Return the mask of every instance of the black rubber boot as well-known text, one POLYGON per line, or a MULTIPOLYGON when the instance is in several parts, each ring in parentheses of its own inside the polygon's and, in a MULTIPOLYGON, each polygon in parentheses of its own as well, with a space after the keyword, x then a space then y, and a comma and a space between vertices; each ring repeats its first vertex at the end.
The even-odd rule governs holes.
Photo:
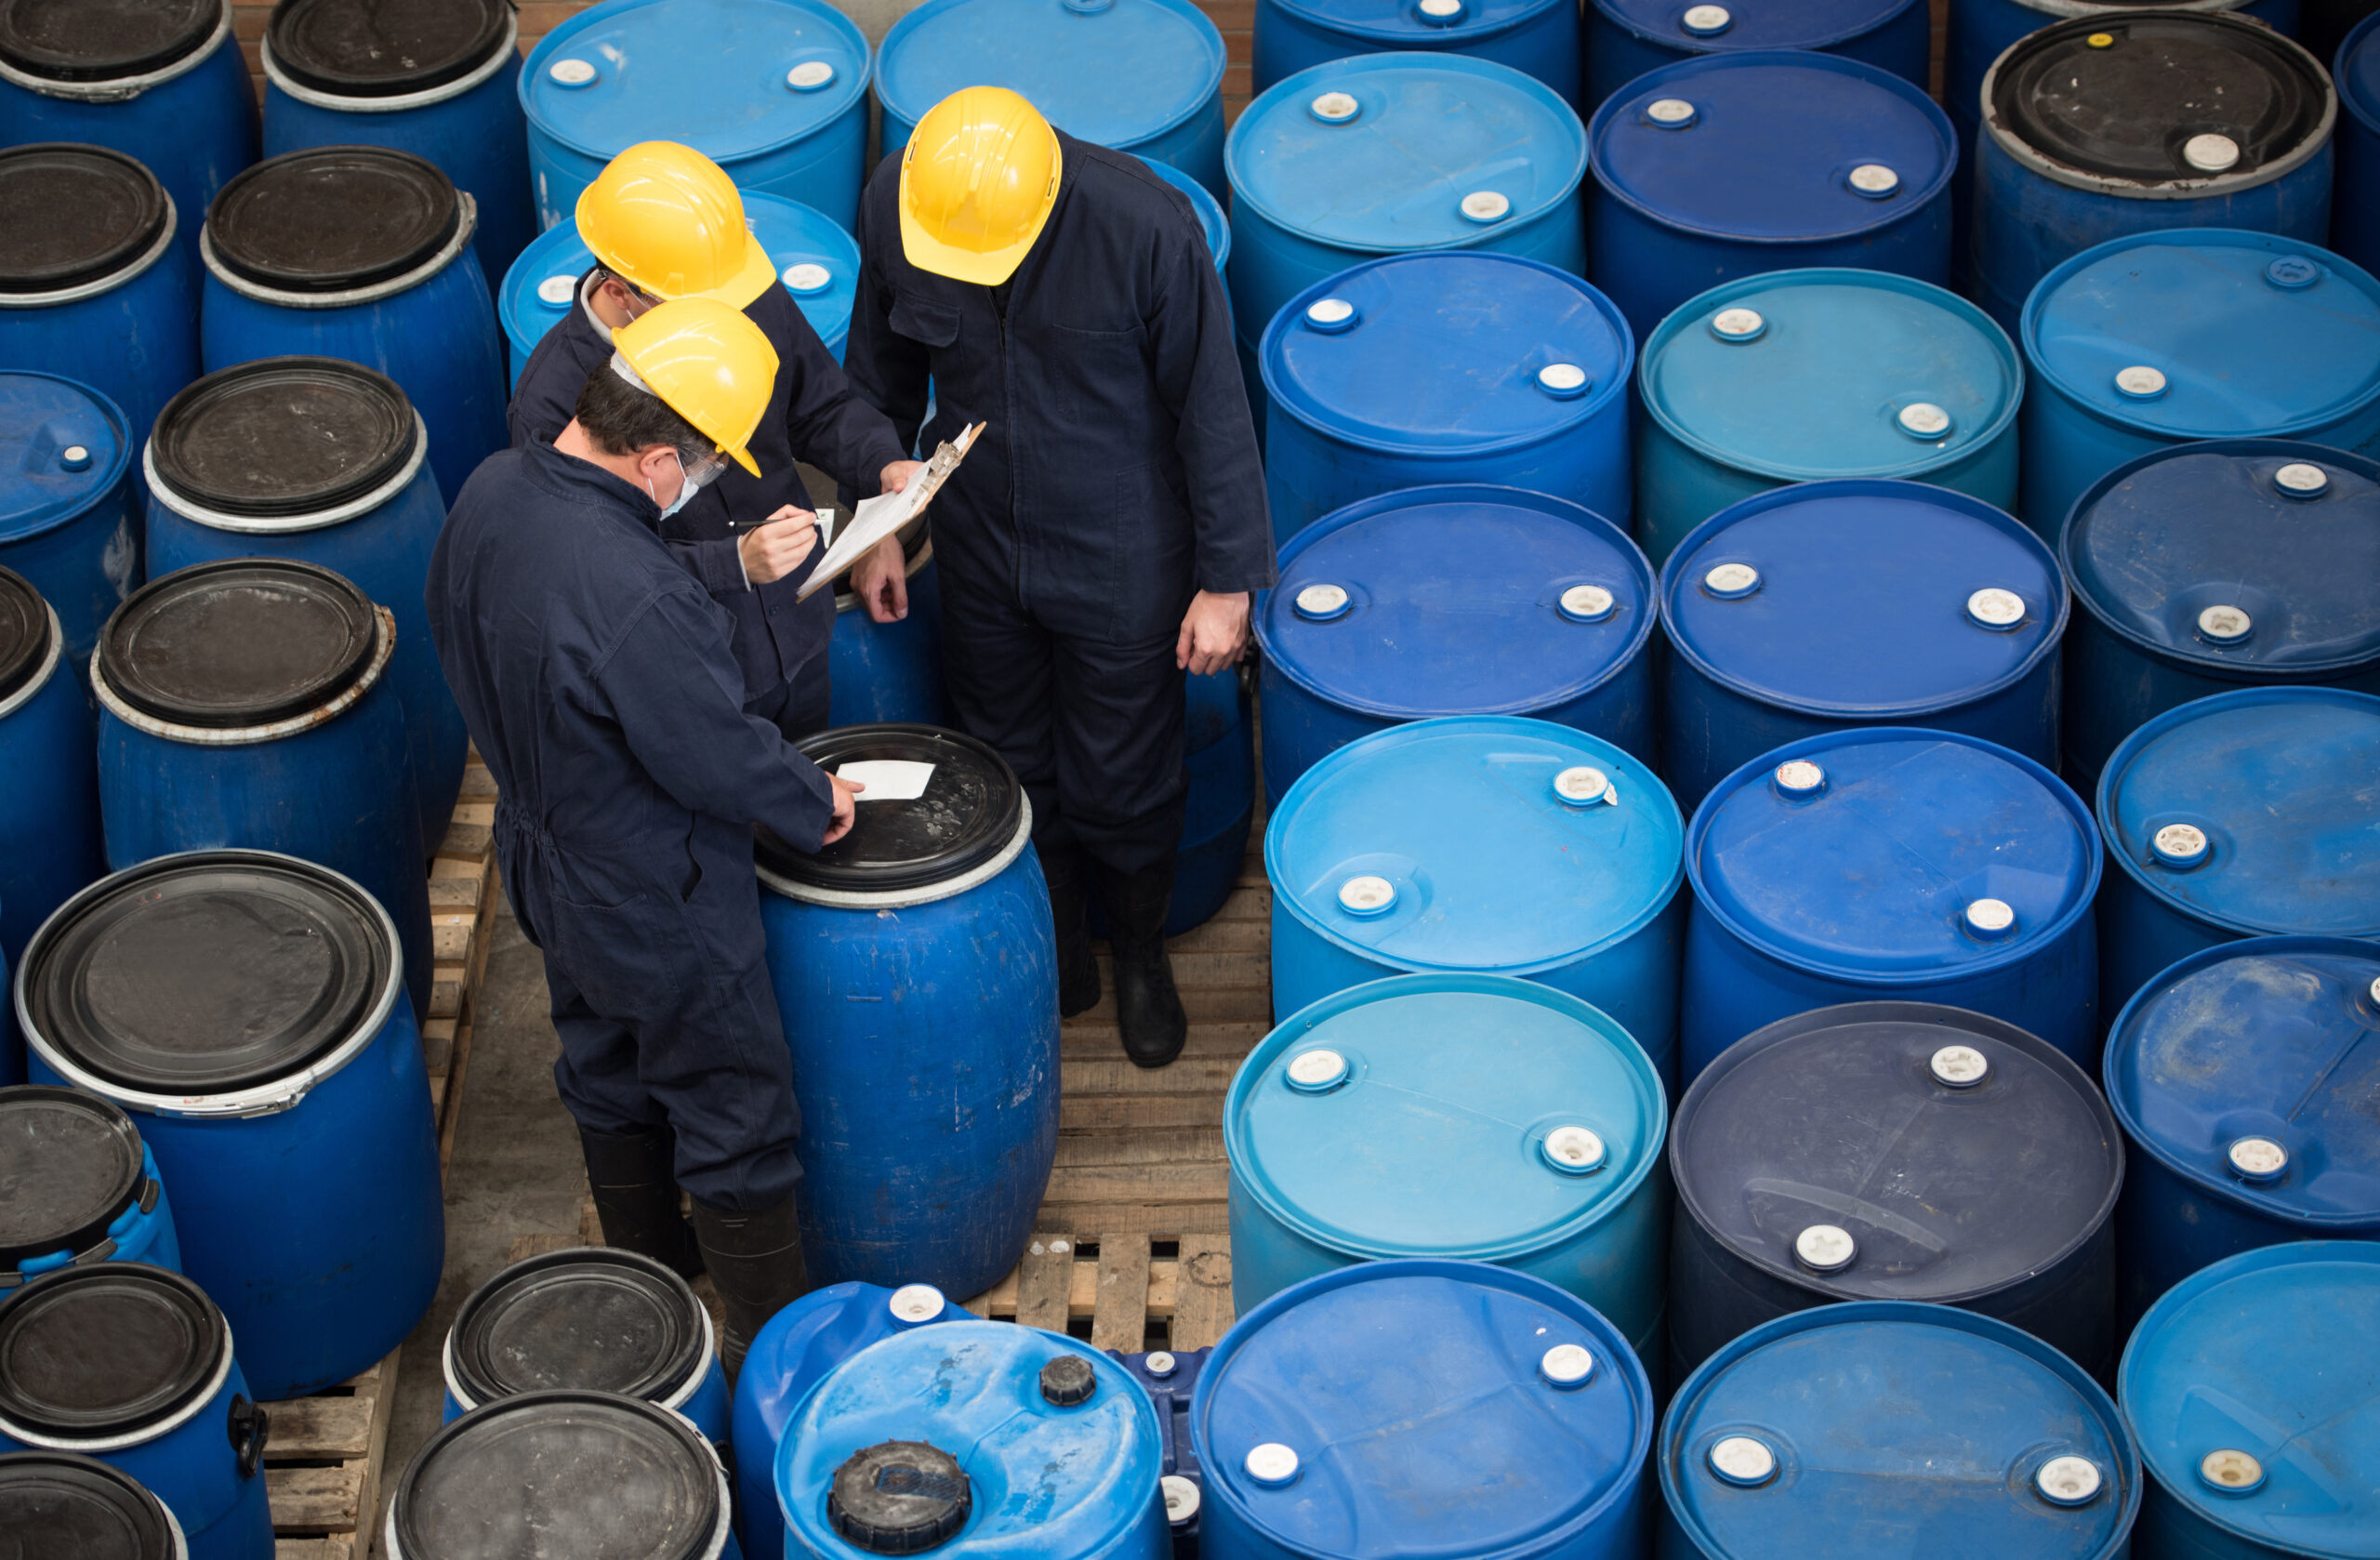
POLYGON ((1188 1027, 1163 939, 1173 885, 1174 863, 1170 855, 1157 866, 1130 874, 1104 869, 1100 885, 1110 931, 1118 1024, 1123 1050, 1130 1060, 1146 1069, 1165 1066, 1181 1052, 1188 1027))
POLYGON ((1062 1018, 1072 1018, 1096 1006, 1102 994, 1100 974, 1088 931, 1086 909, 1089 871, 1080 847, 1060 845, 1041 856, 1051 902, 1059 966, 1059 1003, 1062 1018))
POLYGON ((674 1174, 674 1135, 668 1128, 634 1134, 603 1133, 581 1126, 580 1138, 590 1187, 606 1245, 655 1259, 690 1280, 705 1270, 694 1233, 681 1210, 681 1192, 674 1174))
POLYGON ((699 1201, 694 1203, 694 1228, 708 1272, 722 1305, 724 1326, 720 1349, 722 1366, 732 1385, 753 1338, 777 1312, 800 1298, 809 1289, 793 1197, 741 1213, 719 1210, 699 1201))

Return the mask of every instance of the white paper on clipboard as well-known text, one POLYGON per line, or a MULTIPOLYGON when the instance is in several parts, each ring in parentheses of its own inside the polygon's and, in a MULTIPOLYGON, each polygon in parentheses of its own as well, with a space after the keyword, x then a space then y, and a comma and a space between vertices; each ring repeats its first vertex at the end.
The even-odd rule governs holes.
POLYGON ((965 430, 957 440, 942 443, 925 469, 901 493, 881 495, 858 503, 820 562, 796 595, 802 601, 834 582, 872 548, 917 517, 959 463, 985 425, 979 423, 965 430))
POLYGON ((936 767, 935 763, 908 760, 851 760, 840 765, 836 772, 838 778, 863 786, 865 789, 853 800, 858 802, 916 800, 922 796, 936 767))

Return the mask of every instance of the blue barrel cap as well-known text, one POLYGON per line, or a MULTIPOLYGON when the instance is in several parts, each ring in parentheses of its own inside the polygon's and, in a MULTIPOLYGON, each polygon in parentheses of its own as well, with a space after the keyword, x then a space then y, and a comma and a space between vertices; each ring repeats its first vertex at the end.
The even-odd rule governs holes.
POLYGON ((1875 65, 1837 56, 1770 49, 1699 56, 1648 72, 1611 97, 1594 114, 1589 135, 1594 175, 1608 193, 1660 223, 1714 236, 1765 241, 1812 240, 1854 234, 1900 220, 1947 185, 1956 159, 1956 136, 1943 112, 1916 86, 1875 65))
POLYGON ((1226 62, 1223 41, 1214 23, 1188 0, 930 0, 896 21, 883 38, 878 59, 878 93, 886 112, 914 125, 934 105, 961 87, 984 84, 1010 88, 1028 99, 1058 129, 1097 145, 1128 148, 1178 126, 1200 112, 1220 89, 1226 62))
POLYGON ((1407 1260, 1341 1268, 1286 1289, 1241 1318, 1209 1356, 1192 1394, 1191 1430, 1211 1502, 1224 1502, 1276 1553, 1313 1556, 1566 1554, 1604 1552, 1587 1539, 1633 1496, 1655 1419, 1644 1369, 1615 1329, 1587 1303, 1541 1280, 1506 1269, 1464 1263, 1407 1260))
POLYGON ((1360 957, 1421 971, 1473 971, 1523 975, 1558 967, 1633 935, 1668 906, 1680 880, 1683 826, 1675 802, 1648 768, 1611 744, 1564 726, 1514 717, 1482 716, 1417 721, 1373 734, 1329 755, 1298 779, 1268 824, 1263 854, 1276 906, 1328 941, 1360 957))
POLYGON ((1247 107, 1226 139, 1226 165, 1236 219, 1242 204, 1284 231, 1354 249, 1388 252, 1467 245, 1542 215, 1571 199, 1586 166, 1586 139, 1577 115, 1553 88, 1513 69, 1471 57, 1415 51, 1365 54, 1326 62, 1282 79, 1247 107))
POLYGON ((1592 0, 1594 9, 1611 22, 1638 36, 1673 49, 1702 51, 1778 49, 1818 50, 1872 32, 1909 8, 1916 0, 1765 0, 1757 5, 1739 0, 1702 3, 1699 0, 1592 0))
POLYGON ((1263 654, 1279 674, 1330 703, 1395 720, 1459 712, 1523 713, 1549 709, 1580 697, 1636 658, 1652 631, 1651 571, 1638 549, 1611 523, 1565 500, 1507 488, 1449 484, 1402 490, 1349 505, 1298 533, 1281 549, 1281 582, 1263 602, 1255 625, 1263 654), (1445 567, 1450 555, 1463 559, 1459 570, 1445 567))
POLYGON ((2146 1153, 2206 1195, 2308 1231, 2380 1233, 2380 1134, 2373 1130, 2372 1104, 2380 1091, 2380 946, 2339 937, 2275 937, 2229 942, 2178 961, 2135 996, 2114 1024, 2103 1063, 2107 1094, 2129 1135, 2146 1153))
POLYGON ((1367 448, 1421 455, 1479 454, 1539 442, 1590 421, 1625 393, 1633 341, 1625 321, 1607 298, 1579 277, 1532 259, 1497 253, 1460 252, 1394 257, 1359 265, 1316 284, 1287 303, 1264 332, 1261 356, 1263 382, 1274 404, 1326 435, 1367 448))
MULTIPOLYGON (((2180 1282, 2152 1307, 2133 1335, 2119 1373, 2119 1397, 2148 1469, 2166 1494, 2198 1519, 2260 1553, 2354 1560, 2380 1557, 2380 1422, 2370 1360, 2380 1325, 2380 1245, 2368 1241, 2307 1241, 2256 1249, 2222 1261, 2180 1282)), ((2200 1553, 2218 1552, 2202 1539, 2200 1553)))
POLYGON ((1535 983, 1491 975, 1439 974, 1397 977, 1341 991, 1293 1014, 1257 1047, 1235 1076, 1224 1108, 1225 1133, 1234 1177, 1273 1217, 1327 1249, 1361 1257, 1444 1256, 1493 1262, 1536 1253, 1576 1236, 1624 1203, 1659 1164, 1667 1112, 1664 1091, 1646 1055, 1617 1021, 1577 998, 1535 983))
POLYGON ((2239 932, 2380 936, 2380 698, 2336 689, 2295 686, 2229 692, 2177 707, 2145 724, 2117 747, 2101 776, 2096 810, 2111 854, 2140 885, 2199 919, 2239 932))
POLYGON ((1170 164, 1144 158, 1144 162, 1156 174, 1184 195, 1191 203, 1217 269, 1222 270, 1227 262, 1232 244, 1227 218, 1216 197, 1194 178, 1170 164))
POLYGON ((132 444, 122 411, 99 390, 73 380, 40 373, 0 371, 0 468, 8 477, 0 486, 0 544, 23 540, 48 531, 86 510, 122 480, 130 459, 132 444))
POLYGON ((519 96, 530 122, 552 139, 602 161, 642 140, 678 140, 721 163, 766 152, 814 135, 864 98, 871 76, 871 52, 861 30, 823 0, 609 0, 554 26, 531 52, 519 79, 519 96))
POLYGON ((1276 8, 1316 29, 1395 48, 1470 46, 1507 33, 1563 4, 1565 0, 1271 0, 1276 8))
POLYGON ((1872 985, 1972 975, 2030 958, 2088 913, 2102 872, 2099 839, 2081 800, 2043 767, 1978 737, 1931 730, 1877 727, 1835 731, 1782 747, 1725 778, 1698 809, 1688 833, 1686 867, 1701 905, 1739 939, 1792 966, 1872 985))
POLYGON ((2051 1347, 2003 1322, 1953 1308, 1897 1301, 1861 1301, 1796 1312, 1764 1324, 1728 1344, 1693 1373, 1672 1401, 1654 1456, 1671 1514, 1707 1560, 1757 1560, 1778 1554, 1825 1554, 1842 1560, 1896 1560, 1913 1553, 2024 1555, 2030 1560, 2108 1560, 2123 1553, 2141 1499, 2140 1460, 2116 1407, 2084 1372, 2051 1347))
POLYGON ((1773 489, 1738 502, 1700 524, 1681 542, 1662 570, 1660 598, 1665 629, 1677 653, 1712 681, 1762 703, 1820 716, 1871 720, 1923 715, 1971 702, 2021 681, 2056 650, 2069 610, 2064 582, 2047 545, 2006 513, 1975 497, 1916 483, 1846 478, 1773 489))
POLYGON ((2275 439, 2200 442, 2153 452, 2109 472, 2081 497, 2059 541, 2067 576, 2079 603, 2109 633, 2167 659, 2280 678, 2353 667, 2380 658, 2380 460, 2317 445, 2275 439))
POLYGON ((2075 255, 2042 279, 2026 301, 2019 332, 2028 361, 2041 377, 2104 419, 2173 440, 2296 434, 2324 429, 2380 398, 2380 281, 2345 258, 2298 240, 2221 229, 2182 229, 2119 238, 2075 255))
POLYGON ((1645 406, 1660 427, 1687 447, 1723 465, 1787 480, 1895 475, 1955 461, 2003 435, 2016 414, 2025 383, 2021 361, 2004 333, 1974 305, 1944 289, 1915 279, 1874 271, 1828 268, 1762 274, 1715 287, 1681 307, 1656 329, 1646 345, 1639 375, 1645 406), (1758 324, 1734 317, 1730 311, 1750 311, 1758 324))

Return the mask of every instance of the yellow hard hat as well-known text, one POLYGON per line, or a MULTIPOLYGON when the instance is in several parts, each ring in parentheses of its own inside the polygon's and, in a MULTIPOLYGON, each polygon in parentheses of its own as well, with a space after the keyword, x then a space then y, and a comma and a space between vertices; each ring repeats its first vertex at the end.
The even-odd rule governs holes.
POLYGON ((756 477, 761 474, 746 448, 772 399, 780 359, 762 330, 737 309, 715 298, 691 297, 664 302, 612 335, 616 350, 650 391, 714 443, 716 448, 756 477))
POLYGON ((1042 230, 1059 192, 1062 156, 1055 132, 1028 100, 1005 87, 976 86, 960 89, 929 110, 916 126, 903 153, 899 217, 905 256, 919 269, 965 282, 995 285, 1012 276, 1042 230))
POLYGON ((665 299, 696 297, 713 298, 741 310, 777 280, 772 260, 748 230, 741 197, 728 174, 701 153, 681 144, 655 140, 633 145, 613 159, 576 202, 575 223, 578 234, 602 266, 648 293, 665 299))

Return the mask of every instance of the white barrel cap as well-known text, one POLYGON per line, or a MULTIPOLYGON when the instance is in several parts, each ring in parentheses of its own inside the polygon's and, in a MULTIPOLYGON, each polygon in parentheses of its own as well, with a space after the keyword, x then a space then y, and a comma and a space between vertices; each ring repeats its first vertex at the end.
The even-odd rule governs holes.
POLYGON ((2114 377, 2115 387, 2120 393, 2129 398, 2146 400, 2162 396, 2167 389, 2167 377, 2162 371, 2149 365, 2129 365, 2119 370, 2114 377))
POLYGON ((1350 595, 1342 587, 1330 583, 1316 583, 1301 588, 1294 599, 1294 609, 1300 616, 1317 621, 1326 621, 1342 615, 1349 609, 1350 595))
POLYGON ((1617 804, 1618 799, 1615 786, 1604 771, 1593 766, 1580 765, 1567 768, 1557 773, 1553 781, 1554 792, 1559 800, 1574 807, 1601 803, 1617 804))
POLYGON ((946 1307, 946 1298, 935 1286, 919 1283, 905 1285, 894 1290, 888 1302, 888 1309, 895 1319, 906 1325, 915 1325, 931 1321, 941 1315, 946 1307))
POLYGON ((2369 994, 2375 1005, 2380 1005, 2380 977, 2375 977, 2369 989, 2369 994))
POLYGON ((1357 311, 1352 302, 1340 297, 1325 297, 1316 300, 1306 308, 1303 314, 1304 323, 1311 328, 1329 334, 1351 327, 1355 322, 1357 311))
POLYGON ((1681 26, 1689 34, 1697 36, 1710 36, 1725 32, 1732 25, 1732 16, 1727 8, 1720 5, 1704 3, 1688 7, 1681 17, 1681 26))
POLYGON ((1937 1049, 1929 1059, 1929 1071, 1937 1081, 1950 1088, 1962 1090, 1975 1087, 1984 1081, 1990 1071, 1989 1060, 1981 1051, 1970 1046, 1954 1044, 1937 1049))
POLYGON ((2245 1495, 2263 1486, 2267 1474, 2261 1461, 2246 1451, 2235 1448, 2217 1448, 2205 1454, 2199 1461, 2198 1474, 2202 1485, 2218 1493, 2228 1495, 2245 1495))
POLYGON ((2023 622, 2027 610, 2023 597, 2003 588, 1989 587, 1975 591, 1966 599, 1965 611, 1971 621, 1981 627, 2001 631, 2012 629, 2023 622))
POLYGON ((1170 1377, 1178 1368, 1178 1360, 1172 1353, 1164 1351, 1154 1351, 1144 1355, 1143 1368, 1150 1375, 1161 1380, 1170 1377))
POLYGON ((2054 1505, 2068 1507, 2087 1504, 2099 1494, 2105 1479, 2099 1468, 2092 1460, 2077 1455, 2068 1454, 2049 1459, 2037 1470, 2034 1478, 2035 1487, 2043 1499, 2054 1505))
POLYGON ((1761 584, 1761 575, 1754 566, 1742 562, 1726 562, 1714 566, 1706 573, 1703 579, 1704 588, 1712 595, 1724 599, 1738 599, 1753 593, 1761 584))
POLYGON ((1605 587, 1590 584, 1582 584, 1566 588, 1558 601, 1558 609, 1562 615, 1576 622, 1592 624, 1606 620, 1616 611, 1617 600, 1613 592, 1605 587))
POLYGON ((1302 1052, 1290 1060, 1285 1071, 1287 1080, 1292 1088, 1301 1091, 1315 1092, 1326 1091, 1345 1080, 1349 1072, 1348 1064, 1342 1053, 1330 1049, 1316 1049, 1302 1052))
POLYGON ((2317 496, 2326 491, 2329 484, 2328 473, 2320 466, 2308 462, 2292 462, 2280 467, 2274 473, 2275 483, 2284 494, 2298 497, 2317 496))
POLYGON ((1902 408, 1896 419, 1897 425, 1904 432, 1920 439, 1934 440, 1945 437, 1951 431, 1952 420, 1949 413, 1937 403, 1926 402, 1914 402, 1902 408))
POLYGON ((1595 1366, 1593 1355, 1582 1345, 1574 1342, 1555 1345, 1545 1352, 1540 1362, 1540 1373, 1548 1383, 1559 1389, 1570 1390, 1582 1386, 1591 1379, 1595 1366))
POLYGON ((1397 895, 1395 887, 1386 878, 1367 874, 1350 878, 1341 887, 1337 897, 1343 910, 1358 916, 1369 916, 1382 914, 1392 907, 1397 895))
POLYGON ((809 60, 797 64, 788 71, 787 80, 788 86, 797 91, 806 92, 816 91, 829 85, 836 76, 835 67, 829 62, 823 60, 809 60))
POLYGON ((1309 112, 1316 118, 1325 123, 1337 124, 1344 123, 1355 117, 1360 106, 1354 95, 1342 91, 1333 90, 1322 93, 1309 102, 1309 112))
POLYGON ((1756 311, 1742 307, 1731 307, 1719 311, 1712 319, 1710 327, 1714 335, 1724 340, 1741 342, 1756 339, 1765 333, 1766 324, 1764 317, 1756 311))
POLYGON ((80 444, 70 444, 60 452, 59 465, 65 470, 78 472, 88 469, 93 463, 93 457, 87 446, 80 444))
POLYGON ((2014 929, 2016 919, 2013 907, 2004 901, 1994 897, 1981 897, 1968 903, 1962 915, 1968 932, 1980 938, 1998 938, 2005 935, 2014 929))
POLYGON ((2234 605, 2219 604, 2202 609, 2196 620, 2199 633, 2210 642, 2220 645, 2233 644, 2248 639, 2253 629, 2252 617, 2243 610, 2234 605))
POLYGON ((575 58, 566 57, 554 60, 548 70, 549 78, 558 86, 568 88, 583 87, 592 83, 598 75, 597 67, 590 61, 575 58))
POLYGON ((550 306, 565 307, 573 301, 578 286, 578 277, 567 274, 556 274, 543 279, 536 287, 536 295, 540 301, 550 306))
POLYGON ((2271 1138, 2251 1134, 2233 1141, 2227 1152, 2227 1160, 2232 1170, 2242 1178, 2251 1181, 2268 1181, 2276 1179, 2287 1170, 2289 1157, 2285 1146, 2271 1138))
POLYGON ((1441 24, 1454 22, 1461 18, 1465 10, 1464 0, 1421 0, 1417 9, 1423 18, 1441 24))
POLYGON ((1838 1272, 1851 1265, 1857 1256, 1857 1245, 1851 1235, 1841 1227, 1829 1224, 1814 1224, 1802 1230, 1794 1239, 1794 1255, 1800 1263, 1813 1272, 1824 1274, 1838 1272))
POLYGON ((1849 173, 1847 181, 1856 193, 1873 198, 1884 198, 1898 191, 1901 180, 1897 172, 1885 165, 1871 163, 1858 165, 1849 173))
POLYGON ((1160 1480, 1160 1488, 1169 1525, 1176 1527, 1185 1525, 1197 1516, 1201 1503, 1201 1492, 1197 1483, 1181 1474, 1164 1474, 1160 1480))
POLYGON ((2174 866, 2193 866, 2202 863, 2209 853, 2209 840, 2204 831, 2195 826, 2184 823, 2164 825, 2155 831, 2151 840, 2151 854, 2160 864, 2174 866))
POLYGON ((1509 215, 1512 204, 1507 196, 1496 191, 1475 191, 1464 196, 1459 205, 1461 215, 1471 222, 1485 224, 1500 221, 1509 215))
POLYGON ((1780 763, 1773 773, 1773 782, 1778 791, 1791 799, 1801 800, 1815 796, 1824 788, 1827 777, 1822 766, 1811 760, 1796 759, 1780 763))
POLYGON ((2202 133, 2191 137, 2185 142, 2183 150, 2184 160, 2193 168, 2206 173, 2221 173, 2232 169, 2241 160, 2241 152, 2240 146, 2232 138, 2217 133, 2202 133))
POLYGON ((1724 1482, 1739 1487, 1756 1487, 1766 1483, 1775 1476, 1778 1465, 1774 1451, 1765 1443, 1750 1435, 1730 1435, 1718 1440, 1707 1450, 1706 1461, 1712 1473, 1724 1482))
POLYGON ((798 295, 804 295, 826 290, 832 282, 832 274, 826 267, 813 263, 799 263, 787 268, 782 274, 782 281, 787 288, 798 295))
POLYGON ((1276 1488, 1295 1481, 1300 1470, 1300 1460, 1293 1448, 1279 1443, 1264 1443, 1252 1448, 1246 1455, 1243 1465, 1248 1475, 1260 1486, 1276 1488))
POLYGON ((1699 113, 1693 103, 1686 99, 1674 98, 1661 98, 1650 102, 1644 112, 1647 120, 1659 128, 1683 128, 1694 124, 1699 113))
POLYGON ((1576 364, 1564 362, 1546 364, 1536 376, 1536 382, 1542 390, 1559 399, 1568 399, 1582 394, 1590 386, 1590 379, 1584 369, 1576 364))
POLYGON ((1555 1127, 1547 1133, 1540 1145, 1541 1156, 1554 1169, 1567 1174, 1587 1174, 1601 1169, 1607 1160, 1607 1148, 1600 1135, 1581 1125, 1571 1124, 1555 1127))

